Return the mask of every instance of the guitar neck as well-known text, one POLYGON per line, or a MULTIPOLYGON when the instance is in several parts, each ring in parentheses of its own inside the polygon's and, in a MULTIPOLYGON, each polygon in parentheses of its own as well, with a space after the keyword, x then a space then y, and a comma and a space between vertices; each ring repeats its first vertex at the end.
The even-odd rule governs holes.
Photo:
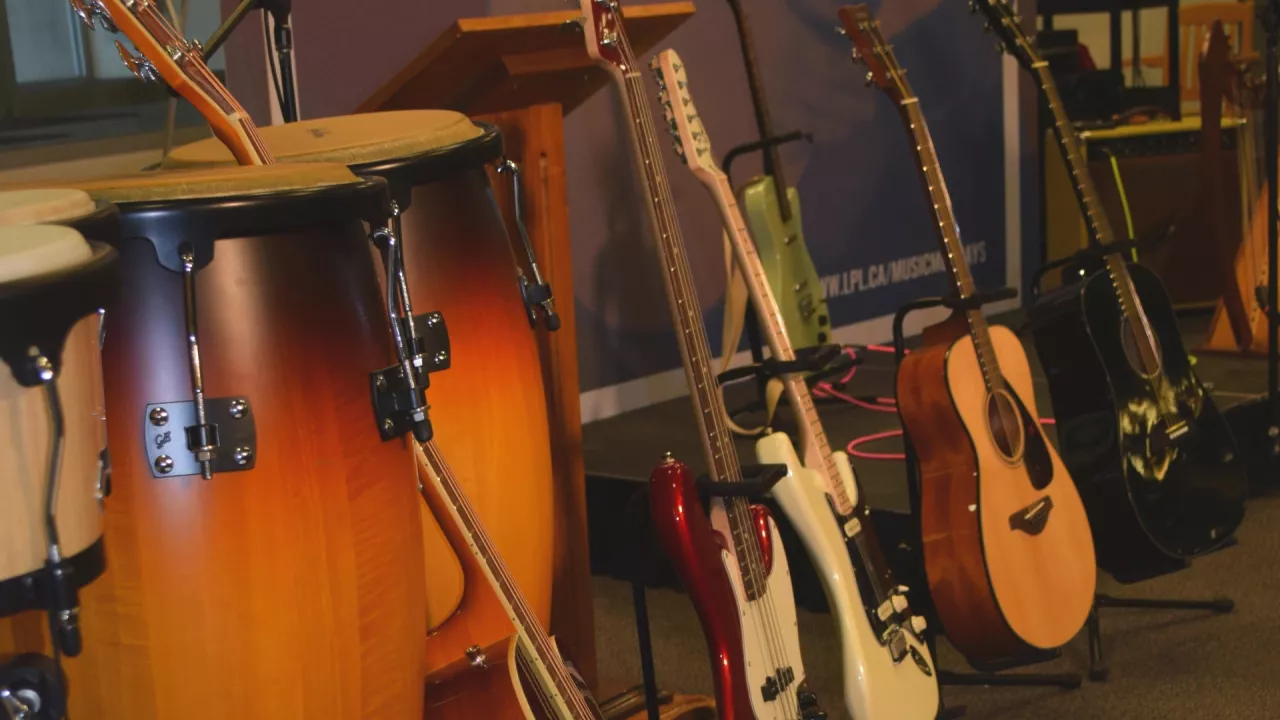
MULTIPOLYGON (((740 0, 730 0, 729 4, 734 14, 740 44, 748 79, 759 134, 762 141, 766 141, 774 137, 773 128, 753 42, 745 10, 741 7, 740 0)), ((788 223, 794 214, 787 193, 788 187, 780 157, 780 150, 778 144, 771 144, 764 149, 764 173, 774 179, 775 193, 783 221, 788 223)))
MULTIPOLYGON (((788 338, 776 300, 771 290, 755 245, 751 238, 727 177, 718 171, 694 171, 716 201, 737 260, 742 269, 750 297, 760 319, 765 339, 774 358, 782 362, 794 361, 796 356, 788 338)), ((822 470, 825 488, 837 514, 844 518, 861 518, 870 515, 864 494, 859 491, 856 503, 850 498, 837 466, 807 383, 800 374, 792 373, 783 378, 786 397, 797 416, 797 432, 807 468, 822 470)), ((886 600, 896 584, 873 527, 864 523, 856 535, 856 544, 874 594, 879 601, 886 600)))
MULTIPOLYGON (((1101 246, 1114 244, 1114 235, 1106 213, 1099 199, 1088 168, 1087 160, 1078 135, 1066 114, 1047 61, 1039 60, 1032 65, 1038 85, 1051 115, 1053 132, 1072 180, 1072 184, 1092 241, 1101 246)), ((1118 251, 1103 256, 1123 314, 1133 329, 1141 331, 1143 336, 1151 337, 1151 330, 1134 286, 1125 260, 1118 251)), ((1147 368, 1155 368, 1159 363, 1151 342, 1139 342, 1138 346, 1147 368)))
MULTIPOLYGON (((751 238, 727 177, 718 172, 700 178, 712 194, 720 210, 726 231, 743 272, 750 297, 760 319, 765 340, 773 357, 781 362, 792 362, 797 357, 787 335, 779 308, 771 290, 755 245, 751 238)), ((841 515, 853 514, 855 507, 839 478, 829 445, 809 389, 802 376, 794 373, 783 377, 786 395, 800 421, 798 431, 807 465, 824 468, 828 491, 841 515)))
MULTIPOLYGON (((713 476, 717 482, 742 482, 742 473, 720 393, 691 270, 678 222, 674 202, 653 123, 643 79, 632 60, 625 69, 607 65, 621 94, 630 129, 629 136, 663 270, 663 279, 705 452, 713 476)), ((742 498, 727 498, 725 504, 739 563, 743 566, 742 580, 748 599, 760 597, 766 589, 766 580, 748 506, 742 498)))
POLYGON ((524 642, 521 646, 529 651, 529 657, 521 657, 522 669, 545 689, 537 695, 549 713, 565 720, 604 720, 598 708, 583 695, 561 660, 552 641, 528 604, 442 454, 432 441, 417 448, 419 466, 425 476, 425 482, 434 483, 438 492, 447 502, 454 521, 467 538, 473 554, 480 562, 491 584, 524 642))
MULTIPOLYGON (((927 192, 943 249, 944 260, 951 280, 959 297, 966 298, 976 294, 976 286, 967 261, 946 183, 938 161, 933 142, 917 98, 910 96, 899 105, 912 138, 922 181, 927 192)), ((967 310, 965 314, 987 388, 993 391, 1004 387, 1004 380, 998 364, 985 317, 979 308, 967 310)))
POLYGON ((204 62, 199 45, 186 40, 161 12, 153 0, 114 3, 116 11, 111 14, 117 26, 147 58, 167 84, 189 101, 207 121, 215 135, 228 147, 241 165, 257 165, 272 164, 274 159, 262 141, 250 116, 204 62))

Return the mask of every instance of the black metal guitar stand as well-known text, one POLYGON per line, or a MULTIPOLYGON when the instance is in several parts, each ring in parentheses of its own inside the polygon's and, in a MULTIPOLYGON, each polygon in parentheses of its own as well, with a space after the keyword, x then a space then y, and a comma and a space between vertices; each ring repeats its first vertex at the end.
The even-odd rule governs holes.
MULTIPOLYGON (((1078 689, 1083 683, 1082 677, 1076 673, 1030 674, 1001 674, 1003 670, 1035 664, 1057 658, 1060 653, 1053 651, 1026 658, 991 672, 957 672, 938 669, 938 685, 968 686, 1037 687, 1059 687, 1065 689, 1078 689)), ((909 315, 921 310, 943 307, 956 311, 975 310, 992 303, 1017 297, 1017 291, 1012 288, 1004 288, 993 292, 979 294, 966 298, 924 298, 906 304, 895 313, 893 324, 893 345, 896 364, 900 365, 906 354, 904 324, 909 315)), ((918 464, 911 442, 904 431, 903 437, 904 455, 913 526, 912 535, 916 560, 923 566, 920 518, 921 494, 918 464)), ((937 617, 928 629, 926 639, 936 661, 937 617)), ((955 717, 953 709, 942 707, 938 717, 955 717)), ((922 592, 917 588, 914 593, 922 592)))
MULTIPOLYGON (((634 556, 630 564, 632 572, 630 577, 642 671, 645 702, 649 720, 660 720, 660 696, 653 659, 652 643, 647 608, 646 581, 653 573, 660 551, 656 550, 649 507, 649 490, 647 486, 633 495, 628 501, 623 514, 625 527, 636 540, 632 545, 634 556)), ((700 497, 744 497, 762 500, 787 473, 786 465, 746 465, 741 468, 744 481, 731 483, 716 482, 707 476, 701 476, 695 481, 700 497)))
POLYGON ((1087 626, 1090 659, 1089 678, 1093 681, 1100 682, 1108 679, 1110 669, 1105 658, 1100 624, 1099 611, 1107 608, 1130 609, 1177 610, 1200 610, 1218 613, 1229 613, 1236 607, 1232 599, 1224 597, 1206 600, 1149 599, 1116 597, 1100 593, 1095 596, 1095 602, 1088 618, 1087 626))
POLYGON ((250 11, 261 8, 265 15, 270 13, 274 21, 274 31, 272 40, 277 56, 272 69, 272 77, 280 82, 276 90, 282 117, 285 122, 295 122, 299 119, 296 89, 293 76, 291 14, 291 0, 242 0, 218 29, 212 34, 204 45, 203 57, 206 62, 217 52, 250 11), (275 67, 280 72, 277 78, 275 67))

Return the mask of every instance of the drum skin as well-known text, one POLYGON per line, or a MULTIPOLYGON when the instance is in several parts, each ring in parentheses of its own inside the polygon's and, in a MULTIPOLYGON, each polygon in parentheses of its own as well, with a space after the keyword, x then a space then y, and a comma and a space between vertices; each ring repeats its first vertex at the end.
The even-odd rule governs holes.
MULTIPOLYGON (((441 310, 450 333, 452 361, 450 369, 433 374, 427 394, 435 438, 534 612, 545 625, 549 620, 552 587, 553 497, 549 431, 539 354, 517 285, 511 247, 482 165, 439 181, 415 187, 402 223, 406 270, 415 312, 441 310)), ((449 588, 432 589, 433 564, 452 567, 432 552, 427 558, 429 596, 449 588)))
MULTIPOLYGON (((152 478, 143 445, 146 403, 191 398, 183 329, 182 276, 161 268, 150 243, 136 238, 122 241, 123 291, 108 313, 103 360, 114 493, 106 501, 107 572, 80 593, 85 653, 65 663, 72 690, 71 717, 126 720, 421 718, 425 672, 421 644, 425 634, 423 562, 414 457, 405 440, 380 442, 371 409, 369 372, 393 364, 384 307, 364 232, 354 222, 347 228, 316 228, 285 235, 218 241, 213 262, 197 275, 201 352, 207 397, 248 396, 255 417, 258 446, 254 470, 201 477, 152 478)), ((28 612, 12 632, 0 636, 0 651, 38 641, 45 616, 28 612)))
MULTIPOLYGON (((105 442, 100 353, 98 348, 99 318, 96 313, 77 322, 65 340, 57 384, 64 417, 65 437, 56 513, 60 548, 64 557, 76 556, 102 537, 103 526, 98 491, 100 472, 99 458, 105 442)), ((0 436, 5 458, 0 464, 0 498, 4 498, 5 520, 0 526, 0 580, 6 580, 41 569, 46 563, 45 497, 48 480, 50 420, 44 389, 18 385, 7 365, 0 363, 0 436)))

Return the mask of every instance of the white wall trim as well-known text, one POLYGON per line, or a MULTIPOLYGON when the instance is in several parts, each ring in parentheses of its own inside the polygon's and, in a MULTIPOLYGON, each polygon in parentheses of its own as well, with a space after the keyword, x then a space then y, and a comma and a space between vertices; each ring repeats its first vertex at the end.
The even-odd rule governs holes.
MULTIPOLYGON (((1012 57, 1003 53, 1001 64, 1003 110, 1003 155, 1005 218, 1006 285, 1021 290, 1022 219, 1021 214, 1021 124, 1019 90, 1019 66, 1012 57)), ((683 368, 675 369, 617 384, 583 392, 580 396, 581 415, 584 423, 608 418, 632 410, 688 395, 688 389, 683 368)), ((886 343, 892 339, 892 314, 833 329, 832 338, 835 343, 859 345, 886 343)), ((908 337, 918 334, 926 326, 944 319, 947 313, 944 308, 914 314, 908 318, 904 331, 908 337)), ((1022 308, 1021 296, 988 306, 989 315, 1022 308)), ((749 363, 749 351, 734 354, 733 366, 749 363)), ((719 359, 713 364, 719 368, 719 359)))

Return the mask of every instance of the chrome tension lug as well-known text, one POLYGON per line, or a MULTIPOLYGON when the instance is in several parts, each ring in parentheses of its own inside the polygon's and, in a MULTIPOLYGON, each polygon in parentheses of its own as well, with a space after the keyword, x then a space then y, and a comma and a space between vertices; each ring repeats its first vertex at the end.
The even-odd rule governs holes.
POLYGON ((543 279, 537 262, 537 258, 528 235, 522 212, 521 172, 518 164, 506 157, 498 162, 497 173, 512 176, 512 200, 516 225, 529 265, 532 276, 532 280, 517 266, 518 285, 529 319, 531 328, 536 328, 538 311, 544 316, 547 329, 553 332, 561 328, 561 320, 555 308, 553 292, 550 284, 543 279))

